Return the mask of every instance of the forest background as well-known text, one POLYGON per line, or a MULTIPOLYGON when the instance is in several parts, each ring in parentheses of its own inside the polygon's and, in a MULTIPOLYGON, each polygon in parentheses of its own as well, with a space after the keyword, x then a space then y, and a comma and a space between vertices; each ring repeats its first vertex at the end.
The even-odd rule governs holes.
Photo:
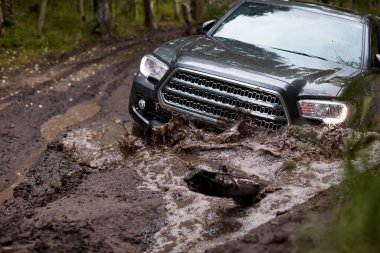
MULTIPOLYGON (((140 35, 150 30, 155 30, 167 26, 184 26, 184 35, 199 32, 201 24, 207 20, 220 18, 235 1, 231 0, 69 0, 65 1, 53 0, 33 0, 29 1, 19 0, 0 0, 0 69, 13 68, 33 61, 37 58, 48 55, 59 55, 80 47, 87 43, 95 42, 101 40, 116 38, 126 38, 140 35)), ((321 2, 373 14, 380 15, 380 0, 351 0, 347 1, 341 0, 322 0, 321 2)))

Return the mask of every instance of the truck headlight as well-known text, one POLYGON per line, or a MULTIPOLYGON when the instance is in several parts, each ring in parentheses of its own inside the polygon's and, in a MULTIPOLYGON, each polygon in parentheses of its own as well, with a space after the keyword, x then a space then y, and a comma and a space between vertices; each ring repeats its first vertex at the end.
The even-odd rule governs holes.
POLYGON ((348 107, 345 103, 341 102, 326 101, 314 100, 300 100, 298 103, 299 110, 302 117, 311 119, 315 119, 320 120, 327 124, 338 124, 343 122, 346 120, 348 113, 348 107))
POLYGON ((162 78, 168 70, 168 66, 159 60, 155 57, 151 55, 147 55, 142 58, 140 66, 140 72, 147 78, 151 77, 157 80, 161 80, 162 78))

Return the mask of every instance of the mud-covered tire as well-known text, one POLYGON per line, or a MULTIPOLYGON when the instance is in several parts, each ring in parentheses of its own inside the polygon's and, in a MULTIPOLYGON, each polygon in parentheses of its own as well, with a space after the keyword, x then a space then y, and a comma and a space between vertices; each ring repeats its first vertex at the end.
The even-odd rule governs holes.
POLYGON ((144 131, 137 123, 133 122, 132 127, 131 134, 137 137, 144 137, 145 135, 144 136, 144 131))
POLYGON ((253 197, 237 197, 233 198, 234 202, 239 205, 243 207, 248 207, 253 205, 256 201, 257 200, 255 196, 251 196, 253 197))

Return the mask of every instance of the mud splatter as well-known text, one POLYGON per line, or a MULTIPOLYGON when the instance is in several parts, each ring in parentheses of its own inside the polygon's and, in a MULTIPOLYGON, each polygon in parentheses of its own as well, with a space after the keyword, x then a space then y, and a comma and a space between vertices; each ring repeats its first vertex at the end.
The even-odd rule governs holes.
POLYGON ((340 182, 343 172, 343 160, 333 158, 332 153, 338 157, 342 155, 345 138, 351 131, 337 128, 289 128, 276 132, 271 132, 254 128, 254 134, 250 131, 246 131, 247 124, 240 122, 236 125, 219 127, 211 126, 200 126, 195 122, 186 119, 178 118, 168 124, 155 129, 152 143, 148 146, 144 141, 128 134, 121 124, 106 125, 93 129, 81 129, 70 132, 67 137, 62 139, 64 150, 80 163, 95 168, 120 168, 136 172, 144 181, 139 187, 139 191, 162 191, 167 212, 166 225, 155 236, 155 243, 149 248, 149 252, 180 252, 184 251, 201 252, 230 240, 240 237, 252 229, 274 218, 277 213, 286 211, 297 205, 305 202, 316 194, 340 182), (232 200, 209 197, 189 191, 183 179, 190 167, 213 170, 222 164, 251 176, 255 176, 281 190, 267 193, 261 201, 248 208, 238 207, 232 200), (104 138, 111 130, 113 138, 104 138))
POLYGON ((105 134, 99 133, 95 133, 88 129, 82 129, 68 134, 68 136, 63 140, 64 150, 67 153, 80 164, 93 168, 103 168, 115 165, 123 160, 123 155, 119 152, 117 143, 114 143, 106 145, 102 142, 102 136, 105 134))

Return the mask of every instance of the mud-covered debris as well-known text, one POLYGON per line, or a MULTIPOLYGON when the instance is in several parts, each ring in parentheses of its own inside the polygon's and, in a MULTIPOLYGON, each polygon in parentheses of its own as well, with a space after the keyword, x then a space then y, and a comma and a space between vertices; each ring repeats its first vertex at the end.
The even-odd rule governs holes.
POLYGON ((136 151, 144 148, 146 146, 145 145, 142 139, 133 135, 129 133, 127 129, 126 130, 124 136, 118 141, 119 145, 119 149, 125 158, 127 158, 135 154, 136 151))
POLYGON ((153 134, 152 139, 154 143, 159 144, 163 144, 167 146, 173 146, 184 140, 189 138, 194 140, 198 140, 203 139, 203 134, 201 130, 195 127, 193 122, 189 120, 185 117, 177 115, 173 115, 171 120, 167 123, 163 125, 158 126, 154 126, 152 130, 153 134))
POLYGON ((255 177, 247 177, 231 173, 224 165, 219 167, 218 172, 215 172, 197 168, 194 169, 185 175, 184 179, 187 184, 188 188, 192 191, 215 197, 233 198, 237 203, 247 205, 255 202, 262 190, 266 187, 267 183, 255 177))

